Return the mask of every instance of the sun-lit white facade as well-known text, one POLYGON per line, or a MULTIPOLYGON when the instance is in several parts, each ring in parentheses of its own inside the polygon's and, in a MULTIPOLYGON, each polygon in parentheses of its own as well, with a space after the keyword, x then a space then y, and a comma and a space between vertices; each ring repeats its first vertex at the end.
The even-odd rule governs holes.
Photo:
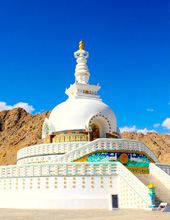
MULTIPOLYGON (((139 141, 123 140, 118 129, 116 117, 112 109, 107 105, 103 103, 97 93, 100 88, 99 85, 90 85, 89 80, 90 74, 87 65, 88 52, 85 51, 83 42, 81 40, 79 49, 75 54, 77 61, 77 65, 75 71, 75 83, 65 90, 68 97, 66 101, 56 106, 52 111, 49 118, 45 119, 42 130, 42 137, 44 140, 44 144, 29 146, 20 149, 17 154, 17 165, 0 166, 0 208, 50 209, 86 209, 103 208, 111 210, 117 208, 127 208, 146 209, 154 207, 153 201, 154 185, 150 184, 150 190, 140 179, 141 176, 149 178, 151 174, 155 181, 159 180, 160 184, 164 187, 166 186, 166 196, 170 191, 170 166, 161 165, 155 154, 143 143, 139 141)), ((156 192, 159 197, 159 188, 156 192)), ((164 198, 160 197, 165 203, 164 198)))

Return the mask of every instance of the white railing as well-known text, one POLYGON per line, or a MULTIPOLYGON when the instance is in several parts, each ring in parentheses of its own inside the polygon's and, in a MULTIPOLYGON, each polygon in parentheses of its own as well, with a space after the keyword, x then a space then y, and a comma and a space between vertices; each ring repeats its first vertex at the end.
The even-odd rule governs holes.
MULTIPOLYGON (((156 164, 150 163, 149 167, 150 169, 150 174, 151 174, 157 179, 166 187, 169 189, 170 189, 170 176, 165 172, 161 169, 161 164, 156 164)), ((167 165, 162 165, 165 166, 167 165)))
POLYGON ((31 146, 26 147, 19 150, 17 154, 17 160, 28 157, 32 156, 45 155, 50 155, 54 154, 65 153, 75 149, 87 143, 88 142, 84 141, 80 142, 69 142, 57 143, 43 144, 31 146))
POLYGON ((118 174, 132 189, 147 205, 149 205, 151 204, 151 200, 149 194, 148 195, 149 191, 148 188, 133 174, 123 165, 119 162, 117 162, 117 170, 118 174))
POLYGON ((76 163, 65 163, 47 164, 43 164, 25 165, 21 165, 1 166, 0 169, 0 178, 18 178, 35 177, 39 177, 58 176, 105 176, 116 175, 117 163, 99 163, 95 162, 87 163, 80 162, 82 163, 78 163, 74 162, 76 163))
POLYGON ((143 143, 138 141, 125 140, 117 139, 113 139, 101 138, 96 140, 83 145, 84 146, 78 147, 78 148, 67 153, 66 154, 55 159, 50 160, 49 162, 70 162, 78 159, 82 157, 83 156, 90 154, 89 153, 101 150, 121 150, 128 151, 143 152, 147 154, 154 162, 159 163, 159 161, 153 152, 143 143))
POLYGON ((156 164, 157 166, 170 176, 170 165, 162 164, 156 164))

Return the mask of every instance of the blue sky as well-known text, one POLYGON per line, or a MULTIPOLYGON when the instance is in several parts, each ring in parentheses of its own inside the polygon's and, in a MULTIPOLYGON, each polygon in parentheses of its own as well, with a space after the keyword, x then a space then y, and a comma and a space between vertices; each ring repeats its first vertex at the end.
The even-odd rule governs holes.
POLYGON ((22 106, 34 114, 38 112, 42 112, 53 109, 56 105, 66 100, 65 90, 70 84, 74 83, 74 73, 76 62, 74 57, 74 53, 78 48, 79 41, 83 39, 86 49, 89 53, 88 65, 90 73, 90 83, 95 85, 100 84, 101 88, 99 92, 103 101, 111 107, 115 113, 117 118, 118 126, 125 130, 130 130, 135 131, 142 130, 146 133, 149 130, 154 130, 158 132, 170 133, 170 31, 169 0, 162 1, 148 0, 139 1, 133 0, 122 0, 118 1, 108 0, 103 1, 97 0, 75 1, 61 0, 35 0, 14 0, 0 0, 0 80, 1 84, 0 99, 0 110, 9 109, 19 106, 22 106))

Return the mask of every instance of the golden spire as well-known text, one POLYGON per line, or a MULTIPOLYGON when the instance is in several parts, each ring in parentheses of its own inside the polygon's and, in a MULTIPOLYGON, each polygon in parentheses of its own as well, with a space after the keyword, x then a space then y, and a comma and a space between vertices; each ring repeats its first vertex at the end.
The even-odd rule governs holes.
POLYGON ((79 50, 84 50, 84 42, 81 40, 79 43, 79 50))

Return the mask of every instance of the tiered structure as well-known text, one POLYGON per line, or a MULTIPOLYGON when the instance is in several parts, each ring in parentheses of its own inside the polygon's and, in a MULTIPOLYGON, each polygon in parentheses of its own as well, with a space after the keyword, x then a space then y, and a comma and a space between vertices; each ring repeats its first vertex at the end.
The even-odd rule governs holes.
POLYGON ((83 42, 81 41, 79 46, 79 50, 74 54, 77 59, 77 64, 75 72, 75 82, 66 92, 68 99, 53 109, 49 118, 45 118, 42 131, 42 137, 45 143, 43 144, 26 147, 18 151, 17 158, 17 165, 3 166, 0 167, 0 192, 1 196, 0 205, 1 208, 27 208, 64 209, 107 208, 111 209, 118 208, 127 208, 150 209, 162 202, 170 202, 170 166, 160 164, 158 159, 150 149, 140 141, 122 140, 117 124, 115 115, 111 108, 102 102, 97 93, 101 86, 89 85, 89 78, 90 74, 86 64, 89 53, 85 51, 83 42), (148 185, 151 181, 156 187, 156 191, 152 184, 148 185), (156 199, 153 203, 153 197, 156 193, 156 199), (150 190, 146 187, 151 185, 150 190))
POLYGON ((74 53, 77 63, 75 71, 75 83, 68 88, 65 93, 68 95, 68 99, 64 102, 56 106, 52 111, 49 119, 46 118, 43 126, 42 137, 45 141, 45 143, 49 143, 86 141, 90 141, 94 140, 98 138, 120 138, 120 134, 119 130, 117 126, 116 118, 114 113, 110 107, 103 103, 97 93, 101 86, 90 85, 89 80, 90 74, 87 65, 87 59, 89 55, 84 49, 84 45, 82 41, 81 41, 79 46, 79 50, 74 53))

